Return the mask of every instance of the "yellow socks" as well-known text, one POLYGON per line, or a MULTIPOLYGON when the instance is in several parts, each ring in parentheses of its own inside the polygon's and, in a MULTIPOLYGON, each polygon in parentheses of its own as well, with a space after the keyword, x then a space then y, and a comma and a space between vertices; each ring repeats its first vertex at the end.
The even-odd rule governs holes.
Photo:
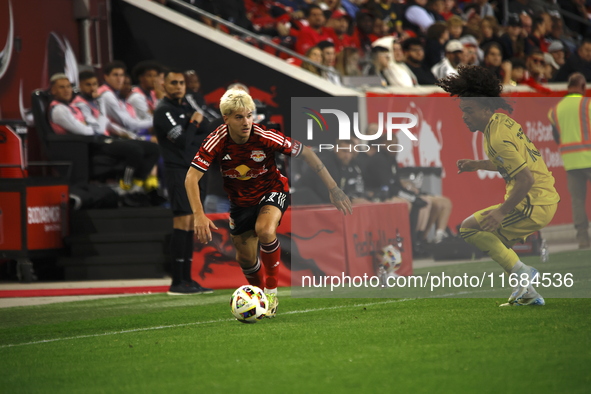
POLYGON ((460 228, 460 236, 467 242, 475 246, 479 249, 486 253, 502 267, 508 273, 510 273, 516 264, 520 261, 519 258, 513 249, 507 247, 492 233, 480 230, 465 228, 460 228))

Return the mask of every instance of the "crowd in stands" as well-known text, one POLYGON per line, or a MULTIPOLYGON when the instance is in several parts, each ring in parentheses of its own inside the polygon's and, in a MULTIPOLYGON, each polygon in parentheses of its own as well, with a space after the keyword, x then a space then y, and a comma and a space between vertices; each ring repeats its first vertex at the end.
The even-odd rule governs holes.
MULTIPOLYGON (((342 77, 365 75, 375 75, 378 86, 403 87, 433 84, 434 80, 452 73, 462 64, 478 64, 491 69, 505 85, 527 85, 543 91, 545 82, 565 82, 574 71, 582 72, 587 78, 591 78, 591 44, 588 13, 584 0, 509 0, 507 10, 504 2, 485 0, 197 0, 182 0, 209 13, 222 18, 256 34, 266 36, 274 42, 310 59, 306 61, 284 54, 276 53, 287 61, 338 84, 342 84, 342 77), (560 11, 566 11, 575 17, 563 16, 560 11)), ((228 27, 219 25, 210 18, 182 9, 182 13, 235 35, 228 27)), ((170 0, 152 0, 176 8, 170 0)))

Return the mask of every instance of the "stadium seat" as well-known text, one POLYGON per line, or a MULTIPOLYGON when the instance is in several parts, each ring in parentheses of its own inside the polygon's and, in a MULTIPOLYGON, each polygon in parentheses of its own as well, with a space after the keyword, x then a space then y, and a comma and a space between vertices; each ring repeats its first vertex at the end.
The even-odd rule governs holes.
MULTIPOLYGON (((35 125, 43 152, 48 159, 54 161, 71 162, 68 180, 69 184, 86 183, 90 180, 97 180, 102 181, 111 177, 120 177, 124 170, 123 164, 117 160, 105 155, 93 155, 91 151, 91 143, 95 141, 92 136, 70 135, 59 135, 54 133, 48 119, 47 109, 51 100, 48 92, 38 89, 33 92, 31 102, 35 125)), ((62 172, 62 176, 67 175, 62 172)))

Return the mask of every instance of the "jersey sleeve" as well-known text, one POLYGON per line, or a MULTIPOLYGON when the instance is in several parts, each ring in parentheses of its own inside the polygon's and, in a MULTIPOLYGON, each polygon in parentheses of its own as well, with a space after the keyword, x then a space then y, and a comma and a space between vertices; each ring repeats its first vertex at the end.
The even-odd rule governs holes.
POLYGON ((292 157, 296 157, 300 155, 303 149, 302 143, 285 135, 279 131, 272 129, 267 130, 263 126, 255 125, 254 127, 255 133, 259 134, 264 142, 275 151, 292 157))
POLYGON ((221 148, 223 145, 222 141, 224 137, 224 133, 221 133, 218 129, 210 134, 206 137, 191 163, 191 167, 192 167, 202 172, 206 172, 217 156, 221 150, 221 148))

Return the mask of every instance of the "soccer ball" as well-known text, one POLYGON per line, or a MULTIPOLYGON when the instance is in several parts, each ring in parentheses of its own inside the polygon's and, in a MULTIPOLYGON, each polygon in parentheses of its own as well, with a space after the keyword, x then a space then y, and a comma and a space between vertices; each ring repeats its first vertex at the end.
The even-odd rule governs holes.
POLYGON ((265 317, 268 307, 268 301, 263 291, 258 287, 250 285, 244 285, 237 289, 232 295, 230 300, 231 312, 237 320, 243 323, 255 323, 259 320, 265 317))
POLYGON ((402 263, 402 256, 398 248, 397 248, 392 245, 389 245, 377 251, 376 255, 377 259, 377 266, 376 273, 379 278, 382 285, 386 285, 389 277, 397 277, 399 276, 396 272, 400 267, 402 263))

